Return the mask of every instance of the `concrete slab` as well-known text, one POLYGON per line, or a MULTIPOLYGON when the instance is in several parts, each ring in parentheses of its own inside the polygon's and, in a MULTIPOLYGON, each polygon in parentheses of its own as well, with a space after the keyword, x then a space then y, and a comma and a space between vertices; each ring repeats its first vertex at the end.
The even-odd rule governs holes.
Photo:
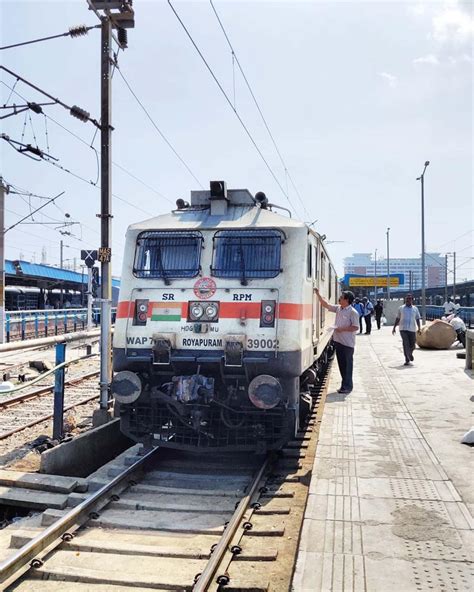
POLYGON ((35 490, 47 491, 57 493, 69 493, 75 491, 87 491, 87 483, 84 479, 36 473, 26 473, 18 471, 6 470, 0 470, 0 486, 9 487, 25 488, 35 490))
POLYGON ((464 371, 463 361, 457 359, 455 351, 416 350, 414 366, 404 367, 398 334, 395 339, 387 328, 368 336, 357 336, 354 378, 355 388, 349 396, 335 393, 340 381, 336 364, 333 368, 324 412, 292 589, 296 592, 348 590, 369 592, 450 591, 472 590, 474 582, 472 568, 474 540, 472 516, 468 509, 474 505, 474 461, 471 448, 460 444, 461 435, 470 427, 472 376, 464 371))
POLYGON ((48 508, 54 508, 61 509, 66 507, 67 501, 67 494, 45 492, 23 488, 16 488, 0 487, 0 504, 6 505, 23 507, 35 510, 44 510, 48 508))

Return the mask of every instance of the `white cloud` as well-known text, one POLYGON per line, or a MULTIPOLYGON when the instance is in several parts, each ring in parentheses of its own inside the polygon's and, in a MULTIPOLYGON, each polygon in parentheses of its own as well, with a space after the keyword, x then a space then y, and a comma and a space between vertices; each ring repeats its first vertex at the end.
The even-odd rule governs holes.
POLYGON ((398 79, 396 76, 386 72, 380 72, 382 73, 378 73, 378 75, 386 80, 391 88, 395 88, 396 87, 398 83, 398 79))
POLYGON ((432 19, 433 32, 432 30, 433 39, 439 42, 453 41, 462 42, 467 41, 474 36, 474 23, 472 15, 472 10, 469 10, 469 5, 467 6, 468 10, 463 10, 459 3, 450 1, 445 3, 442 9, 436 12, 432 19))
POLYGON ((448 58, 449 62, 452 65, 463 64, 471 64, 473 60, 473 59, 470 55, 466 54, 463 54, 459 56, 451 56, 448 58))
POLYGON ((440 62, 438 58, 433 54, 428 54, 428 55, 417 58, 413 60, 414 65, 415 64, 425 64, 432 65, 436 66, 440 64, 440 62))

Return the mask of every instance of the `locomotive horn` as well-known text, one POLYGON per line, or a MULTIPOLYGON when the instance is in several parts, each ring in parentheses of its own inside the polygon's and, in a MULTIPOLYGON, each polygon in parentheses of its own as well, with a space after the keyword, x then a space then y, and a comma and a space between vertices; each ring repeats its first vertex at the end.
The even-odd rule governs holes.
POLYGON ((267 209, 268 203, 268 199, 265 194, 264 192, 257 192, 255 195, 255 200, 259 203, 261 208, 263 209, 267 209))
POLYGON ((282 388, 280 382, 272 376, 268 375, 259 375, 250 382, 248 390, 248 395, 251 402, 259 409, 271 409, 275 407, 280 403, 282 395, 282 388))

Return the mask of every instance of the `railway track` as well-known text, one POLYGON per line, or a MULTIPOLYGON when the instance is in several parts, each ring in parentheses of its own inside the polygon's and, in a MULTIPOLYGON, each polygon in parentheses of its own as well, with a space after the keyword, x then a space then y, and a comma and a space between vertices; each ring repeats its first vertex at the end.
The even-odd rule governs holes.
POLYGON ((22 592, 67 590, 72 592, 125 590, 236 591, 248 592, 285 591, 290 589, 299 536, 305 509, 326 390, 325 381, 319 391, 313 393, 313 406, 306 428, 278 454, 258 457, 245 454, 195 454, 155 449, 139 458, 130 457, 123 467, 109 469, 107 480, 103 474, 90 481, 88 494, 70 494, 67 510, 48 510, 43 514, 42 523, 35 532, 25 531, 13 536, 12 543, 18 550, 0 566, 2 589, 22 592))
MULTIPOLYGON (((23 430, 53 418, 53 408, 54 400, 53 385, 48 385, 35 389, 30 389, 21 394, 12 396, 5 395, 0 400, 0 440, 5 439, 23 430)), ((68 411, 73 408, 98 398, 97 382, 98 370, 93 371, 77 375, 65 381, 65 401, 64 412, 68 411)))

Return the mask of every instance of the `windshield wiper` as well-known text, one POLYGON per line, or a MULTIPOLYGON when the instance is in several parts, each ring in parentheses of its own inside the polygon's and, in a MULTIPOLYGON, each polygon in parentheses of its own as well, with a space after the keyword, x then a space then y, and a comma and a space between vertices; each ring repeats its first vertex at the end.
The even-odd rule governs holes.
POLYGON ((158 244, 157 246, 156 244, 157 252, 157 261, 159 270, 164 280, 165 285, 170 285, 171 283, 169 279, 167 278, 165 269, 164 268, 162 258, 161 246, 158 244))

